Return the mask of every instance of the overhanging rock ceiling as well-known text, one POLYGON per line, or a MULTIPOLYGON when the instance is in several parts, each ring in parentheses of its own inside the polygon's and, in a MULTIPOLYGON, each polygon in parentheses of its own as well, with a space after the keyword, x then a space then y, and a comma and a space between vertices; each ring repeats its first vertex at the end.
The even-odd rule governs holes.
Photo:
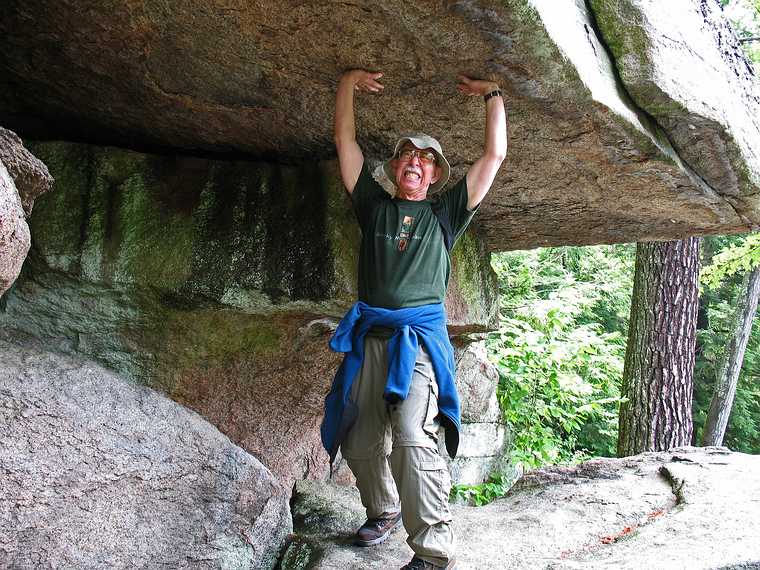
POLYGON ((510 147, 505 164, 476 220, 491 250, 515 249, 549 245, 624 242, 753 230, 760 224, 760 87, 715 0, 591 0, 587 2, 564 0, 318 2, 225 0, 131 1, 60 0, 6 1, 0 21, 0 123, 29 138, 60 138, 179 153, 211 152, 289 161, 333 159, 332 128, 334 94, 340 72, 353 66, 383 71, 386 90, 379 96, 363 95, 357 100, 359 141, 370 158, 383 158, 400 132, 423 131, 439 137, 458 177, 480 155, 484 114, 482 101, 460 95, 455 89, 457 72, 492 77, 502 85, 508 104, 510 147))

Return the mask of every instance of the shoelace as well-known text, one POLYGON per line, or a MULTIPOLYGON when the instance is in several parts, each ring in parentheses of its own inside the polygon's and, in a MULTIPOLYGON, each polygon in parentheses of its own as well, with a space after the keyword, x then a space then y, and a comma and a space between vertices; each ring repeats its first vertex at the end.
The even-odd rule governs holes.
POLYGON ((373 519, 371 525, 367 525, 377 530, 381 529, 384 526, 390 523, 393 519, 373 519))

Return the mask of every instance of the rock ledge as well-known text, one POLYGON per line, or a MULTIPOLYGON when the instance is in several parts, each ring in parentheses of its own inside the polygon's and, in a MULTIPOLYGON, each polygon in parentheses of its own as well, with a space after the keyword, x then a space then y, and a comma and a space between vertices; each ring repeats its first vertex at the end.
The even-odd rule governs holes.
MULTIPOLYGON (((573 467, 557 467, 533 471, 522 477, 505 498, 481 508, 453 505, 459 547, 458 570, 614 568, 618 569, 665 568, 715 569, 722 568, 760 568, 760 457, 731 452, 724 448, 678 448, 667 452, 649 453, 622 459, 595 459, 573 467)), ((282 569, 303 568, 309 553, 312 559, 308 568, 327 570, 354 568, 400 568, 412 556, 402 529, 376 549, 363 549, 349 545, 351 534, 364 518, 356 489, 299 483, 293 511, 297 535, 289 550, 290 555, 282 569)))

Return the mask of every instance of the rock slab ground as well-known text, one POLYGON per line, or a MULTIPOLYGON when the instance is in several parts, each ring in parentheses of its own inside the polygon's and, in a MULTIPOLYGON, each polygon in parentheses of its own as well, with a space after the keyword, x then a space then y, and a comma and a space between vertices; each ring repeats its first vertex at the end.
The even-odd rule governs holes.
MULTIPOLYGON (((667 452, 647 453, 628 458, 592 460, 573 467, 555 467, 530 472, 519 480, 507 496, 481 508, 453 505, 458 546, 458 570, 615 568, 620 569, 679 569, 760 568, 760 457, 732 452, 724 448, 678 448, 667 452)), ((351 546, 351 535, 364 518, 356 489, 312 483, 299 483, 293 509, 296 538, 290 545, 281 568, 327 570, 399 568, 412 557, 403 529, 396 532, 385 544, 369 549, 351 546)))
POLYGON ((136 386, 93 364, 0 340, 0 541, 0 567, 18 569, 66 568, 111 569, 129 568, 272 569, 290 525, 288 493, 262 464, 238 447, 203 418, 147 388, 136 386))

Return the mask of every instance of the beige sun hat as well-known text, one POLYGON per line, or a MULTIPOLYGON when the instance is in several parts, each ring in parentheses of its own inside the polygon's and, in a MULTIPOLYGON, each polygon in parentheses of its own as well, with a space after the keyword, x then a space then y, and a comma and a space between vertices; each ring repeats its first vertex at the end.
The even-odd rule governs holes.
POLYGON ((383 170, 390 181, 395 184, 395 173, 390 163, 398 154, 403 145, 408 142, 420 149, 432 149, 435 153, 438 160, 437 164, 441 169, 441 175, 440 179, 429 187, 429 191, 434 192, 443 187, 450 177, 450 166, 443 154, 440 143, 434 138, 424 134, 412 134, 401 137, 395 146, 392 156, 383 163, 383 170))

